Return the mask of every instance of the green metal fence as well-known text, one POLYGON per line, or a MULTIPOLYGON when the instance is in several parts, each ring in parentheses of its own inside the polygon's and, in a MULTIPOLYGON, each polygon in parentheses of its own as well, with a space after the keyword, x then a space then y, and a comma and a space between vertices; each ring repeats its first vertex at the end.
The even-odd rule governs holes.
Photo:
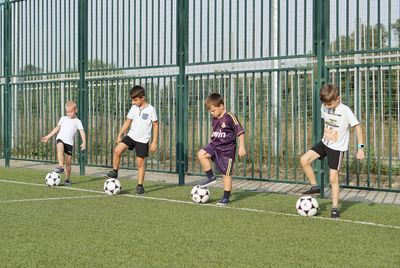
MULTIPOLYGON (((210 92, 220 92, 224 97, 227 109, 237 114, 246 131, 247 157, 236 160, 235 173, 237 179, 299 183, 306 183, 298 158, 318 140, 321 134, 318 93, 320 86, 329 81, 339 85, 343 101, 355 111, 364 128, 367 159, 361 162, 354 159, 356 141, 354 134, 341 177, 341 186, 396 191, 400 190, 400 89, 400 3, 395 0, 197 0, 73 0, 39 0, 35 1, 19 0, 2 3, 0 11, 1 59, 0 80, 2 121, 0 150, 8 166, 10 158, 55 162, 54 144, 41 144, 39 139, 53 128, 64 111, 63 105, 68 98, 77 101, 88 139, 88 150, 84 154, 75 149, 73 161, 80 164, 82 174, 86 165, 97 166, 111 166, 115 137, 130 107, 128 91, 134 84, 144 85, 150 103, 156 107, 159 117, 160 130, 158 151, 146 160, 148 170, 177 173, 181 185, 186 174, 203 174, 195 155, 208 142, 211 118, 204 106, 204 100, 210 92)), ((316 163, 315 170, 321 182, 327 180, 325 163, 316 163)), ((121 163, 123 168, 135 168, 133 154, 125 154, 121 163)))

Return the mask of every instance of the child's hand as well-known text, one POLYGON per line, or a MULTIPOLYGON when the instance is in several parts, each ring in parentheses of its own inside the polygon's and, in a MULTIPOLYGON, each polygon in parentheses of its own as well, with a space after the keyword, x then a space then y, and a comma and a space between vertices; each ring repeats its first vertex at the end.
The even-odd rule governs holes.
POLYGON ((152 142, 150 146, 150 152, 156 152, 157 150, 157 143, 156 142, 152 142))
POLYGON ((356 158, 360 160, 364 159, 365 155, 364 154, 364 150, 362 149, 358 149, 357 153, 356 154, 356 158))
POLYGON ((48 136, 44 136, 41 140, 42 142, 47 143, 48 139, 49 139, 48 136))
POLYGON ((86 149, 86 143, 83 142, 80 146, 82 152, 83 151, 86 149))
POLYGON ((246 155, 246 151, 244 146, 239 146, 238 153, 239 157, 244 157, 246 155))

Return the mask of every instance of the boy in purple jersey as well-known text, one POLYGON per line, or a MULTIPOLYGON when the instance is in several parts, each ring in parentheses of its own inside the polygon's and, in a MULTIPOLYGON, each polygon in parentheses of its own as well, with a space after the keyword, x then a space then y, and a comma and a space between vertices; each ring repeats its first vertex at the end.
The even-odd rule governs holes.
POLYGON ((222 96, 218 93, 211 93, 206 100, 206 106, 213 117, 212 125, 213 131, 211 137, 211 142, 198 152, 198 158, 202 167, 208 177, 198 184, 201 187, 206 187, 216 183, 216 178, 212 170, 211 161, 215 163, 217 170, 223 175, 224 195, 217 205, 225 205, 229 203, 229 199, 232 188, 232 179, 231 175, 234 163, 236 151, 236 138, 239 137, 239 144, 238 153, 239 157, 243 157, 246 153, 244 142, 245 140, 244 131, 237 117, 232 113, 225 110, 224 102, 222 96))

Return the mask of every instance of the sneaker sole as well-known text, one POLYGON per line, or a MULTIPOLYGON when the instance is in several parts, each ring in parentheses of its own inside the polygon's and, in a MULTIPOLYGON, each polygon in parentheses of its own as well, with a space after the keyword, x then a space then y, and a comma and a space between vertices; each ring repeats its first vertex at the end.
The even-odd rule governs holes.
POLYGON ((215 204, 218 206, 227 206, 229 204, 220 203, 215 204))
POLYGON ((216 183, 216 180, 213 181, 203 185, 197 185, 201 188, 205 188, 210 186, 216 183))

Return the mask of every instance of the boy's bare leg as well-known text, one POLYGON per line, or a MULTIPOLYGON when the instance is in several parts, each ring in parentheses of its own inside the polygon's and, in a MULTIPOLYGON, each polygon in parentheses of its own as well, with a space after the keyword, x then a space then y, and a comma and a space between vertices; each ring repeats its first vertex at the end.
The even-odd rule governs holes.
POLYGON ((332 196, 332 207, 334 208, 338 208, 339 200, 339 171, 337 170, 330 169, 330 173, 329 178, 331 186, 332 196))
POLYGON ((136 162, 138 170, 137 181, 139 185, 143 185, 145 173, 145 158, 141 157, 136 157, 136 162))
POLYGON ((201 165, 204 171, 207 171, 212 169, 212 167, 210 159, 211 157, 205 150, 201 149, 198 153, 198 158, 201 165))
POLYGON ((216 182, 216 178, 213 172, 212 167, 211 158, 210 154, 206 151, 202 149, 198 152, 198 158, 201 165, 203 169, 206 174, 207 178, 199 182, 198 186, 202 187, 202 188, 210 186, 216 182))
POLYGON ((223 179, 223 181, 224 191, 228 191, 231 192, 232 190, 232 177, 230 176, 225 176, 224 174, 223 179))
POLYGON ((114 170, 118 170, 120 162, 121 156, 121 154, 129 147, 124 143, 120 142, 117 146, 114 151, 113 158, 113 168, 114 170))
POLYGON ((59 167, 64 167, 64 144, 62 142, 58 142, 56 146, 57 150, 57 156, 59 167))
POLYGON ((66 155, 66 159, 64 160, 66 160, 65 175, 65 180, 69 180, 71 172, 71 162, 72 156, 68 155, 66 155))
POLYGON ((310 150, 305 153, 305 154, 301 156, 300 161, 302 167, 305 174, 311 185, 317 185, 317 182, 315 174, 313 169, 311 165, 314 161, 320 157, 315 151, 311 150, 310 150))

